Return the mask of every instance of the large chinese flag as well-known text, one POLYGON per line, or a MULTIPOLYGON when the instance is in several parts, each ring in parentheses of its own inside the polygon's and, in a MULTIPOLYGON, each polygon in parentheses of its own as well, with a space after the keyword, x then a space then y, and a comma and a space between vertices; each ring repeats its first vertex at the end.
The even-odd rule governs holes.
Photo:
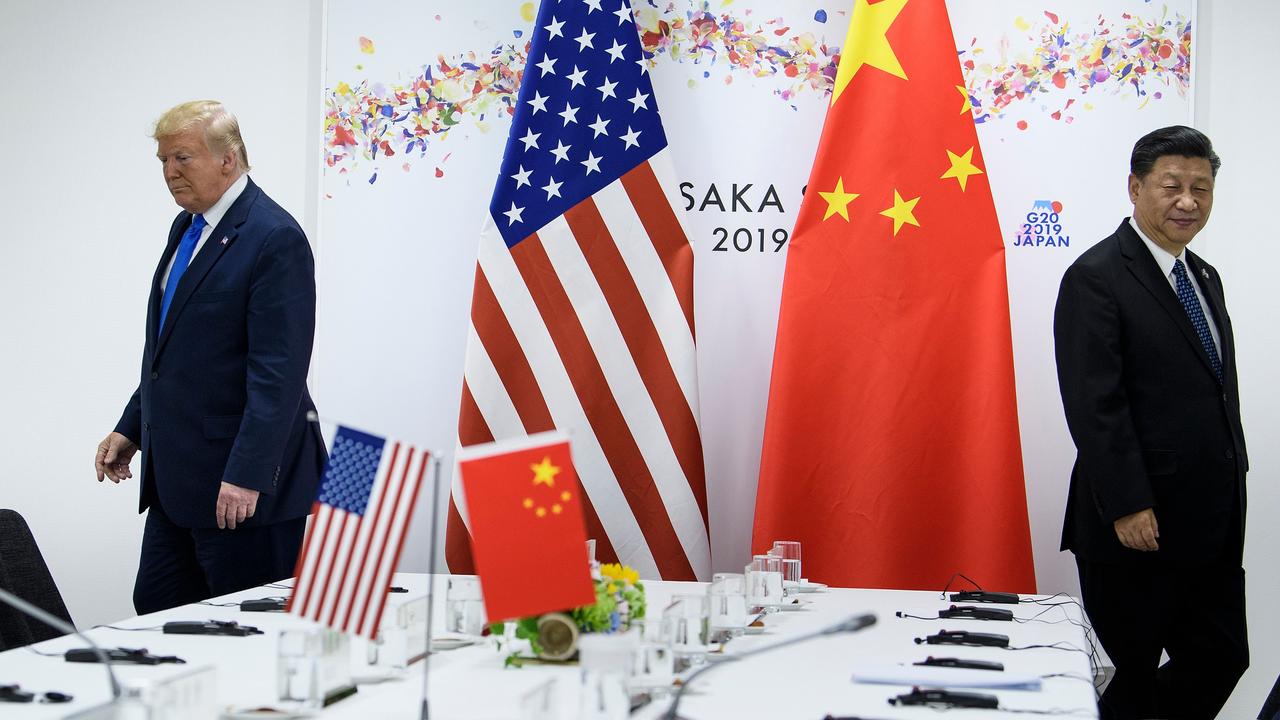
POLYGON ((567 609, 595 602, 595 589, 591 578, 583 511, 583 495, 574 469, 568 441, 543 434, 523 439, 467 448, 458 454, 459 472, 470 511, 471 547, 488 617, 493 622, 567 609))
POLYGON ((807 577, 842 586, 939 589, 958 571, 989 589, 1033 592, 1034 578, 1016 408, 1004 248, 944 0, 856 0, 824 128, 787 259, 764 440, 752 544, 759 550, 775 539, 801 540, 807 577))

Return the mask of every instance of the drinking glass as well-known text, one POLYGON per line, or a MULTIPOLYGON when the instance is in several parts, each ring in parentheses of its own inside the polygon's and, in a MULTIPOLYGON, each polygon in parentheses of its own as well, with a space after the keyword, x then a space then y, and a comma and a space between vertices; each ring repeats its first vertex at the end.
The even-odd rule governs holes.
POLYGON ((794 560, 796 564, 796 569, 797 577, 794 579, 798 582, 803 579, 802 569, 800 564, 802 559, 801 547, 801 543, 797 541, 784 541, 780 540, 773 543, 770 553, 787 560, 794 560))
POLYGON ((782 564, 783 582, 784 592, 789 595, 799 592, 799 588, 802 584, 801 567, 801 561, 796 559, 782 558, 782 564))
POLYGON ((675 595, 670 605, 664 610, 662 618, 662 636, 664 641, 670 643, 674 656, 675 672, 681 672, 687 668, 705 663, 709 637, 709 604, 707 595, 675 595))
POLYGON ((711 639, 715 642, 722 642, 744 633, 748 617, 746 599, 746 579, 743 574, 731 573, 717 573, 713 577, 708 593, 711 639))
POLYGON ((581 686, 580 720, 626 720, 631 709, 626 684, 632 673, 634 653, 638 638, 629 633, 607 634, 594 633, 581 636, 578 643, 581 686))
POLYGON ((482 632, 485 624, 485 616, 479 579, 474 576, 453 575, 448 578, 448 586, 446 594, 446 631, 475 636, 479 636, 482 632))
POLYGON ((629 684, 633 693, 645 691, 655 695, 671 691, 674 678, 674 657, 670 643, 665 641, 662 635, 662 621, 646 619, 633 620, 629 632, 636 640, 633 646, 632 677, 629 684))
POLYGON ((768 612, 774 612, 780 607, 783 601, 782 568, 782 558, 770 555, 755 555, 745 569, 748 605, 760 608, 768 612))

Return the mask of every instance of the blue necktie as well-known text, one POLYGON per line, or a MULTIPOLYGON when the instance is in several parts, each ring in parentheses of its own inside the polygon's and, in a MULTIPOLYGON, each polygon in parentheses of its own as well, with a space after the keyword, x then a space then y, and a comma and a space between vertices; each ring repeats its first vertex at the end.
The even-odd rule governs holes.
POLYGON ((1182 261, 1177 258, 1173 270, 1175 278, 1177 295, 1194 328, 1199 339, 1210 360, 1213 369, 1219 382, 1222 382, 1222 364, 1212 337, 1208 323, 1182 261))
POLYGON ((163 329, 167 314, 178 285, 190 262, 202 232, 207 223, 202 214, 195 214, 189 227, 181 239, 167 281, 162 301, 159 329, 163 329))

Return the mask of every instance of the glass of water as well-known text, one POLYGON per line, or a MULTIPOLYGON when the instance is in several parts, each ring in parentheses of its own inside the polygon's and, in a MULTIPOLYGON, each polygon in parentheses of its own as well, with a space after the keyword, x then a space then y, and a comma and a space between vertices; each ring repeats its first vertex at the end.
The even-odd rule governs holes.
POLYGON ((446 631, 467 635, 478 636, 482 633, 485 623, 485 616, 479 580, 476 576, 453 575, 448 578, 448 586, 446 594, 446 631))
POLYGON ((674 595, 670 605, 664 610, 662 618, 662 639, 670 644, 674 655, 675 672, 681 672, 690 667, 704 663, 709 649, 709 607, 708 596, 704 594, 674 595))
POLYGON ((723 642, 744 633, 748 617, 746 595, 746 579, 743 574, 731 573, 717 573, 713 577, 708 593, 711 640, 715 642, 723 642))
POLYGON ((747 590, 747 604, 771 613, 780 608, 784 598, 783 589, 783 575, 782 558, 770 555, 756 555, 746 567, 744 572, 747 590))

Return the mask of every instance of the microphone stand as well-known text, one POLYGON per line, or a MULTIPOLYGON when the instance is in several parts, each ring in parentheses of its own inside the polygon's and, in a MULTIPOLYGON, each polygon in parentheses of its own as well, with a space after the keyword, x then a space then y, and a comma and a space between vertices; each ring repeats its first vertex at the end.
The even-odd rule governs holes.
MULTIPOLYGON (((765 653, 827 635, 856 632, 875 624, 877 619, 874 614, 868 613, 851 617, 832 626, 784 640, 780 642, 757 648, 725 658, 740 661, 752 656, 765 653)), ((684 693, 697 678, 720 664, 720 663, 704 665, 689 676, 676 692, 666 713, 662 716, 663 720, 680 720, 677 710, 684 693)))
POLYGON ((429 670, 433 629, 434 606, 436 593, 435 576, 437 567, 436 556, 437 549, 438 513, 442 461, 438 452, 434 457, 434 476, 432 493, 428 567, 428 587, 425 649, 423 659, 423 688, 420 720, 429 720, 429 670))
POLYGON ((73 635, 87 643, 95 653, 105 668, 108 676, 112 695, 112 703, 116 702, 121 695, 121 688, 115 675, 107 654, 95 643, 89 638, 78 631, 74 626, 36 606, 0 588, 0 600, 19 611, 49 625, 66 634, 73 635))

